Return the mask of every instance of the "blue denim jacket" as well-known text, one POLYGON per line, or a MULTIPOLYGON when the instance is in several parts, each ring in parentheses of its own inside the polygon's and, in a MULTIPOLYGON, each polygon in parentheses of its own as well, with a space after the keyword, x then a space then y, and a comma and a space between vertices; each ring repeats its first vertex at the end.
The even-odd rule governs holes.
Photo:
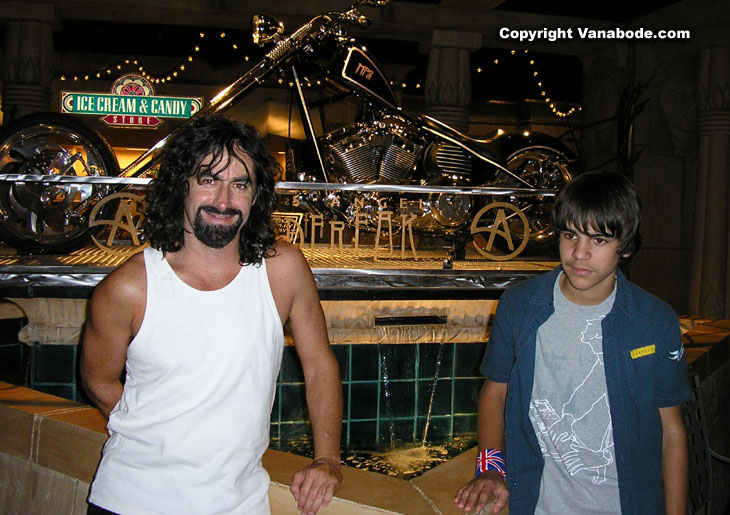
MULTIPOLYGON (((604 363, 612 423, 621 508, 623 514, 665 513, 661 470, 662 456, 662 426, 658 407, 676 406, 690 399, 686 363, 676 314, 667 304, 628 281, 621 271, 617 269, 617 290, 613 308, 602 322, 604 363)), ((544 463, 536 435, 528 416, 533 381, 537 330, 553 313, 553 287, 562 268, 558 267, 552 271, 520 283, 504 293, 500 300, 480 371, 490 380, 508 384, 505 412, 506 460, 510 514, 534 513, 538 498, 540 481, 544 463)))

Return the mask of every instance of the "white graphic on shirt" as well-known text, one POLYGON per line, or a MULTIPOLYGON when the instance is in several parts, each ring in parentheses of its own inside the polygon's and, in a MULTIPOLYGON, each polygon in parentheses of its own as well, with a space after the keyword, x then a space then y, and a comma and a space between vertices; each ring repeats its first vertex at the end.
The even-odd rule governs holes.
POLYGON ((558 414, 547 399, 535 400, 530 405, 530 417, 538 429, 537 436, 543 455, 557 462, 561 462, 572 477, 582 470, 592 471, 591 482, 597 485, 606 482, 606 468, 614 461, 611 419, 604 379, 601 327, 601 318, 586 320, 586 328, 581 334, 581 342, 587 345, 595 357, 595 361, 584 378, 576 387, 558 414), (591 398, 592 394, 586 395, 587 392, 602 392, 600 396, 591 398))
POLYGON ((680 361, 684 354, 684 346, 680 346, 679 350, 675 351, 670 351, 670 359, 673 360, 680 361))

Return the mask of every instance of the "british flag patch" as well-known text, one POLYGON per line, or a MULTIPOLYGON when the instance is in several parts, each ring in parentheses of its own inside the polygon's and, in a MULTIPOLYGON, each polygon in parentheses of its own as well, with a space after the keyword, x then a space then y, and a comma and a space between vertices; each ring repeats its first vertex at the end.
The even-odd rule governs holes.
POLYGON ((475 477, 479 477, 481 473, 491 470, 498 471, 502 476, 503 480, 506 479, 505 462, 503 453, 497 449, 484 449, 478 453, 476 461, 476 472, 475 477))

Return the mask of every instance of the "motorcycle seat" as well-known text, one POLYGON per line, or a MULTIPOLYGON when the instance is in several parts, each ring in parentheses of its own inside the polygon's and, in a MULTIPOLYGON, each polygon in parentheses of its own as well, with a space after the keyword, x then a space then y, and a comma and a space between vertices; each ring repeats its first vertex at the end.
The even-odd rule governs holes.
POLYGON ((434 118, 427 115, 421 115, 420 118, 426 128, 431 130, 436 133, 444 136, 448 139, 454 139, 467 146, 478 154, 486 155, 490 155, 489 148, 496 138, 479 139, 471 137, 452 127, 434 118))

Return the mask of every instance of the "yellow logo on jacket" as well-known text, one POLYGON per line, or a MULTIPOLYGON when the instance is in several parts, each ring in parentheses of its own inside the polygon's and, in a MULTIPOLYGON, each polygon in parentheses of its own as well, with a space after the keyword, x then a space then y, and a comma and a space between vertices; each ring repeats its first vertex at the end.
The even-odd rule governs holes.
POLYGON ((646 346, 634 349, 630 352, 631 359, 636 359, 642 357, 650 355, 655 353, 655 344, 646 346))

